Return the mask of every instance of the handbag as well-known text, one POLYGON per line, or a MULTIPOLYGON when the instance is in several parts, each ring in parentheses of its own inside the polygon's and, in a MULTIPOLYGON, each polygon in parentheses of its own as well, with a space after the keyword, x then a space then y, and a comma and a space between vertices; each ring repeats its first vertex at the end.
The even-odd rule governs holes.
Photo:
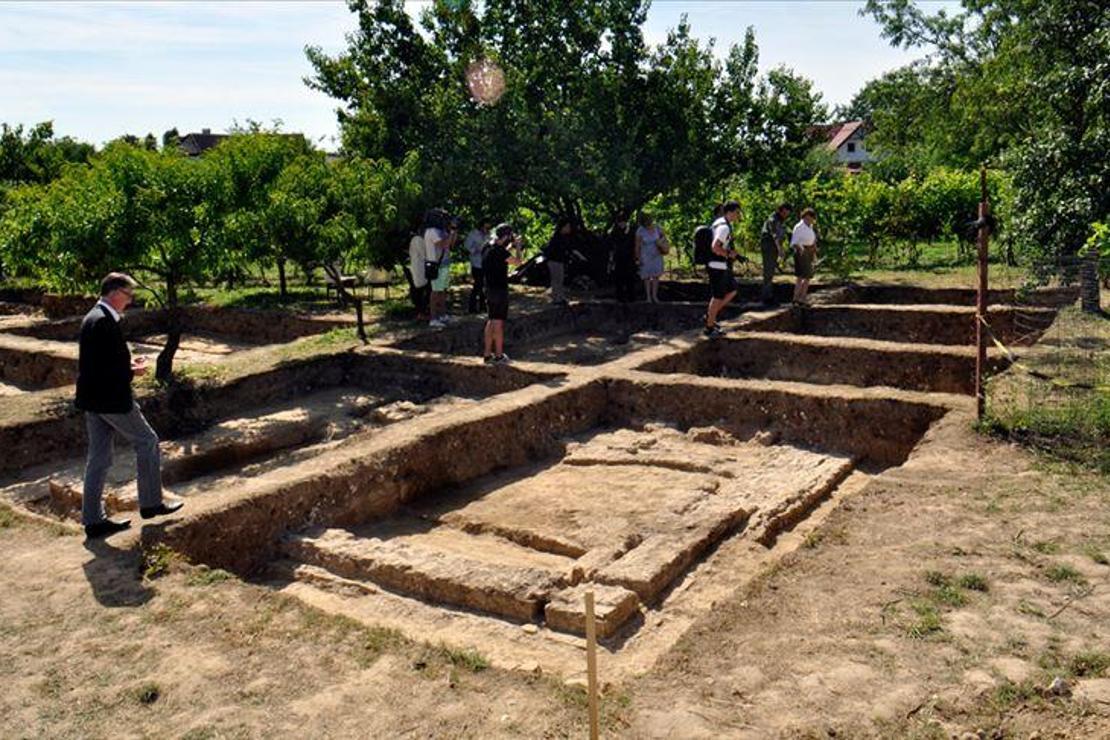
POLYGON ((660 233, 659 238, 656 243, 656 247, 660 255, 667 255, 670 251, 670 246, 669 242, 664 234, 660 233))
POLYGON ((425 278, 429 281, 433 281, 438 278, 440 263, 433 261, 425 261, 424 268, 425 278))

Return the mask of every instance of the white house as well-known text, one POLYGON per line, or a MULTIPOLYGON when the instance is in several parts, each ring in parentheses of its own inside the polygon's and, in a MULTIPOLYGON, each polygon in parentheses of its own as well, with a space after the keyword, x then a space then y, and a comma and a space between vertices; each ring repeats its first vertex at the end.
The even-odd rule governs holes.
POLYGON ((864 139, 866 135, 866 127, 863 121, 857 120, 831 126, 828 133, 828 140, 825 145, 829 151, 834 152, 836 160, 850 170, 860 170, 864 163, 874 161, 874 157, 868 152, 864 145, 864 139))

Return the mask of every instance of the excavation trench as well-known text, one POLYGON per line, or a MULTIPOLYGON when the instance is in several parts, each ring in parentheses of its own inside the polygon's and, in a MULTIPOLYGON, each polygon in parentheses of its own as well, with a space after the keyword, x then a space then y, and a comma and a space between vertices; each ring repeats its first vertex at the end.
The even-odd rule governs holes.
MULTIPOLYGON (((697 344, 687 350, 644 364, 640 369, 650 372, 666 374, 682 373, 708 377, 733 378, 761 378, 827 385, 842 384, 866 387, 880 386, 930 392, 969 394, 974 393, 975 347, 920 344, 904 344, 849 337, 829 337, 766 332, 743 332, 729 335, 716 341, 697 344)), ((1001 351, 992 347, 988 355, 988 372, 993 374, 1008 366, 1009 361, 1001 351)))
POLYGON ((626 380, 599 379, 563 388, 532 386, 411 423, 284 468, 280 476, 260 477, 247 490, 217 498, 209 508, 161 530, 143 530, 199 561, 245 573, 258 572, 276 559, 290 577, 351 581, 401 596, 512 621, 541 623, 551 630, 578 633, 584 628, 580 594, 588 587, 596 592, 603 636, 625 639, 636 627, 641 609, 654 607, 696 563, 736 533, 764 546, 806 516, 858 467, 873 472, 902 462, 930 424, 952 407, 914 395, 893 399, 794 384, 741 383, 633 372, 626 380))

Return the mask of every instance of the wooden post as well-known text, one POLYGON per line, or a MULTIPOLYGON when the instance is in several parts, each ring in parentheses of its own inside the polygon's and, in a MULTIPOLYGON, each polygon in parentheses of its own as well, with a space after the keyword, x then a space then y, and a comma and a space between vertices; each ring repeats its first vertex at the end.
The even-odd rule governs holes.
POLYGON ((587 649, 588 699, 590 730, 590 740, 599 740, 599 715, 596 654, 596 631, 594 594, 591 589, 585 593, 585 610, 587 649))
POLYGON ((984 324, 987 314, 988 280, 989 206, 987 189, 986 170, 985 164, 980 171, 981 198, 979 212, 977 243, 978 249, 978 282, 976 324, 976 342, 977 346, 975 388, 978 420, 982 421, 985 411, 985 399, 984 376, 987 364, 986 359, 986 332, 984 324))

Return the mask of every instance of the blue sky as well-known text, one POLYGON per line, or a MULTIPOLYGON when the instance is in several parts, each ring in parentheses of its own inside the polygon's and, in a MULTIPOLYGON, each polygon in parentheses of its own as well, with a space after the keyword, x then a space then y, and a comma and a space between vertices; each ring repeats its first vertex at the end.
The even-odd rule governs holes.
MULTIPOLYGON (((305 2, 224 1, 24 2, 0 1, 0 122, 30 124, 51 118, 57 133, 99 143, 123 133, 160 133, 176 125, 182 133, 208 127, 222 132, 234 121, 282 119, 286 131, 302 131, 329 149, 336 134, 335 101, 308 89, 301 80, 312 72, 303 54, 304 45, 317 45, 334 52, 344 48, 344 35, 355 23, 344 2, 320 0, 305 2)), ((862 1, 686 2, 656 0, 644 29, 648 41, 659 41, 685 12, 697 37, 716 37, 719 54, 742 38, 747 25, 755 26, 762 70, 783 64, 812 79, 829 104, 846 102, 865 81, 921 55, 891 48, 880 37, 876 23, 857 14, 862 1)), ((933 9, 943 3, 922 3, 933 9)))

